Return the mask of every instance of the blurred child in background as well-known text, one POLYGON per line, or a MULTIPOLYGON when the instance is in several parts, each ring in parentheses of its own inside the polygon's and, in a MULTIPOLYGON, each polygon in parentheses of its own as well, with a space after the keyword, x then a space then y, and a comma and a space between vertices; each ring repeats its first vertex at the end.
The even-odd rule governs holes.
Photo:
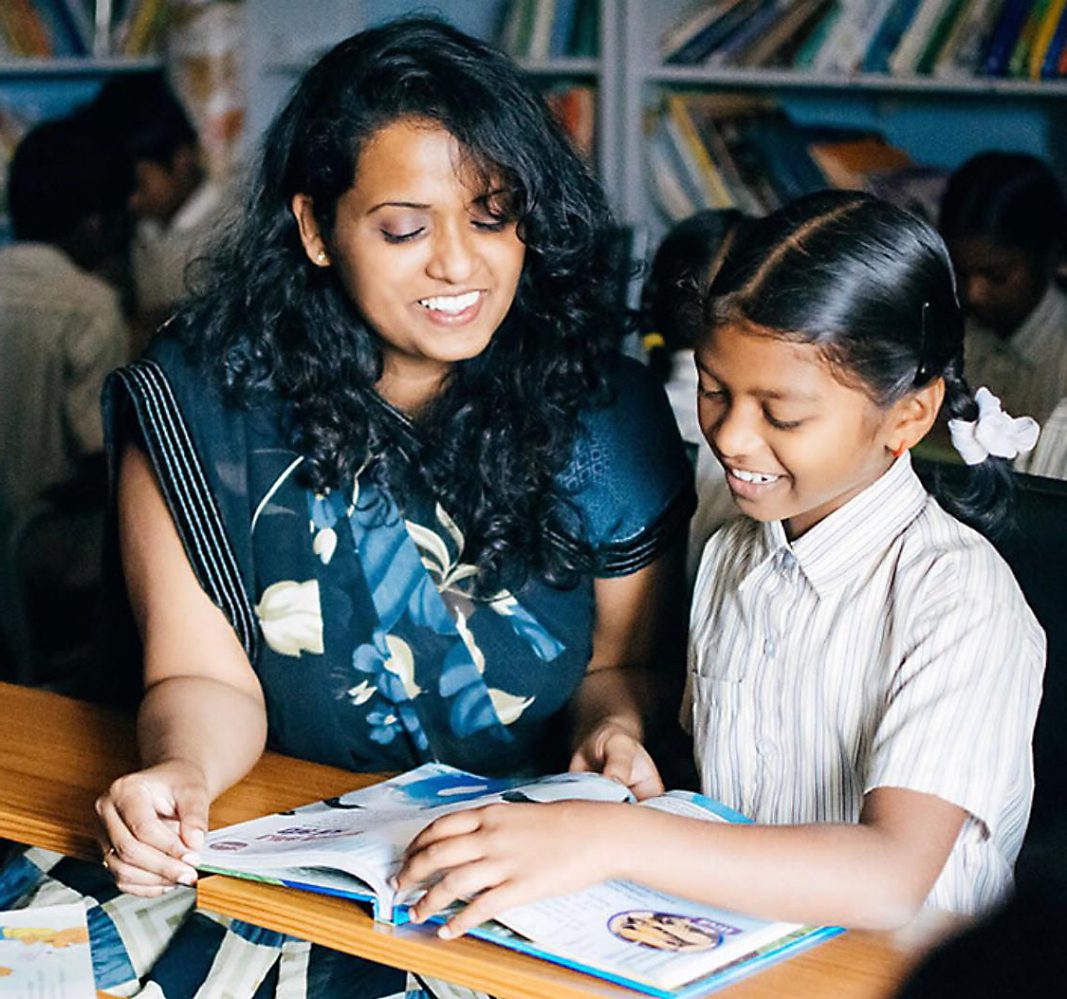
POLYGON ((1067 207, 1060 184, 1046 165, 1034 156, 990 151, 970 159, 950 179, 941 207, 940 228, 949 248, 958 279, 959 296, 967 318, 966 357, 968 376, 977 384, 987 385, 1011 411, 1028 413, 1043 424, 1067 392, 1067 293, 1054 279, 1067 238, 1067 207))
POLYGON ((708 210, 701 211, 675 225, 666 235, 655 254, 642 296, 642 328, 648 363, 664 385, 680 431, 695 465, 698 507, 691 522, 687 558, 687 578, 692 581, 703 545, 720 523, 737 513, 722 471, 701 432, 697 415, 697 371, 694 359, 694 331, 699 322, 701 300, 738 234, 751 220, 738 210, 708 210))
POLYGON ((81 114, 105 141, 124 151, 133 165, 137 185, 130 203, 137 220, 130 255, 137 312, 146 337, 186 294, 186 266, 209 248, 212 237, 229 216, 234 198, 228 186, 211 179, 203 168, 197 131, 161 72, 148 75, 119 75, 111 78, 81 114))

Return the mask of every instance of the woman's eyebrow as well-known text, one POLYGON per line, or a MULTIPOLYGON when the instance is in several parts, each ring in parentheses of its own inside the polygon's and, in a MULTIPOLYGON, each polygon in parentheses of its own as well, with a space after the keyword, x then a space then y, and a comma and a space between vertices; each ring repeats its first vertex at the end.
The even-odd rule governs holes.
POLYGON ((427 210, 431 206, 427 204, 404 201, 396 201, 388 200, 377 204, 368 210, 367 214, 370 215, 385 207, 391 207, 406 208, 420 210, 427 210))

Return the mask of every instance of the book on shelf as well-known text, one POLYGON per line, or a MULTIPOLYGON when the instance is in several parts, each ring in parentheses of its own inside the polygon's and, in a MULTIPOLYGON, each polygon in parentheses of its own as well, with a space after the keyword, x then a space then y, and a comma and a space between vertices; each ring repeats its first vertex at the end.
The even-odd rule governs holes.
POLYGON ((1031 0, 1005 0, 992 30, 987 48, 982 57, 982 71, 984 75, 998 77, 1006 74, 1014 47, 1029 14, 1031 0))
POLYGON ((166 31, 169 14, 168 0, 127 0, 117 6, 113 14, 111 50, 117 54, 133 57, 148 55, 159 50, 166 31))
POLYGON ((89 55, 93 49, 93 27, 87 8, 78 0, 34 0, 33 8, 40 20, 48 40, 48 55, 55 57, 81 57, 89 55))
POLYGON ((1060 63, 1061 58, 1067 61, 1067 8, 1066 6, 1056 27, 1045 57, 1041 70, 1041 79, 1049 79, 1058 76, 1067 75, 1067 65, 1061 68, 1060 63))
MULTIPOLYGON (((202 870, 369 902, 376 919, 397 924, 405 923, 422 890, 397 893, 390 886, 409 843, 422 828, 448 812, 503 802, 548 802, 572 799, 634 802, 624 787, 597 774, 570 774, 516 781, 483 778, 439 764, 428 764, 382 783, 304 807, 212 831, 201 848, 202 870)), ((656 996, 679 997, 703 994, 841 931, 758 919, 682 899, 630 882, 611 881, 570 894, 517 907, 470 931, 471 935, 656 996)), ((741 815, 696 793, 675 791, 635 804, 710 822, 746 822, 741 815)))
POLYGON ((742 67, 762 67, 766 68, 790 65, 793 61, 796 52, 814 26, 816 22, 831 5, 834 0, 800 0, 785 9, 773 24, 769 25, 763 34, 739 54, 735 64, 742 67))
POLYGON ((786 10, 791 6, 791 0, 763 0, 762 4, 753 11, 739 27, 728 36, 704 61, 704 65, 710 68, 742 65, 745 58, 745 53, 758 43, 772 26, 781 19, 786 10))
POLYGON ((983 53, 987 49, 1002 0, 969 0, 949 34, 942 49, 934 63, 931 74, 940 78, 963 78, 975 76, 980 70, 983 53))
POLYGON ((873 38, 886 16, 893 0, 844 0, 839 15, 815 57, 813 68, 816 72, 851 73, 860 65, 873 38))
POLYGON ((1045 14, 1035 33, 1035 40, 1029 58, 1027 75, 1033 80, 1038 80, 1042 78, 1045 64, 1059 25, 1065 22, 1064 15, 1067 10, 1067 0, 1051 0, 1045 14))
POLYGON ((894 0, 875 32, 860 64, 862 70, 868 72, 887 73, 889 69, 889 60, 896 49, 913 18, 922 0, 894 0))
POLYGON ((0 29, 3 33, 6 49, 17 57, 32 58, 46 58, 52 54, 52 44, 40 15, 30 0, 4 0, 0 5, 0 29))
POLYGON ((1018 36, 1012 49, 1008 65, 1008 76, 1017 78, 1025 76, 1031 50, 1035 42, 1040 23, 1047 13, 1050 0, 1033 0, 1018 36))
POLYGON ((669 32, 660 44, 663 61, 668 64, 687 65, 701 64, 735 32, 742 28, 762 5, 763 0, 719 0, 704 11, 698 12, 676 32, 669 32))
POLYGON ((510 0, 498 36, 498 43, 504 51, 516 58, 539 61, 572 57, 594 57, 597 51, 598 0, 510 0))
POLYGON ((913 165, 907 153, 885 141, 881 136, 870 135, 844 140, 812 143, 809 148, 810 154, 832 186, 843 189, 864 189, 871 175, 892 172, 913 165))
POLYGON ((1062 78, 1066 4, 1061 0, 781 0, 715 0, 695 10, 662 35, 660 50, 664 64, 703 65, 710 69, 730 67, 762 68, 777 67, 821 74, 885 73, 897 77, 926 76, 949 78, 988 76, 1036 80, 1062 78))
POLYGON ((592 163, 594 159, 596 108, 596 89, 590 84, 566 83, 553 86, 544 91, 544 99, 557 118, 571 142, 587 162, 592 163))

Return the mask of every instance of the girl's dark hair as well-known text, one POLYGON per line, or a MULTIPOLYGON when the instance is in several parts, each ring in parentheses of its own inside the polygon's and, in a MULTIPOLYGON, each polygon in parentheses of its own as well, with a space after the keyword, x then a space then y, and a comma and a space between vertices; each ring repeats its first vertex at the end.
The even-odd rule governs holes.
POLYGON ((658 333, 664 342, 648 349, 648 365, 663 383, 669 379, 672 353, 693 346, 700 319, 700 307, 713 275, 711 269, 736 236, 748 217, 736 209, 707 209, 696 213, 672 226, 658 247, 652 261, 648 278, 642 290, 641 329, 644 334, 658 333))
MULTIPOLYGON (((738 240, 712 284, 707 304, 710 324, 738 323, 755 327, 754 332, 817 345, 842 382, 859 385, 878 406, 885 407, 941 376, 946 388, 942 412, 947 417, 974 421, 979 411, 963 373, 964 321, 956 295, 954 275, 947 249, 938 234, 920 218, 866 194, 826 190, 799 199, 750 226, 743 238, 738 240)), ((939 498, 955 516, 988 534, 1005 519, 1011 496, 1011 462, 992 456, 972 467, 968 482, 956 491, 941 487, 939 498)))
POLYGON ((1046 164, 1036 157, 1015 153, 987 152, 976 156, 969 160, 950 177, 942 202, 939 227, 946 240, 972 236, 984 237, 995 243, 1021 250, 1041 261, 1067 244, 1067 206, 1060 184, 1046 164))
POLYGON ((362 32, 337 45, 306 73, 266 134, 244 215, 197 277, 198 290, 177 318, 178 336, 236 402, 273 397, 286 401, 291 446, 303 455, 304 481, 317 490, 340 486, 396 432, 397 421, 374 393, 383 368, 379 341, 332 272, 308 261, 290 205, 297 192, 310 196, 319 226, 330 248, 338 199, 353 185, 361 149, 382 128, 405 117, 432 121, 454 135, 485 184, 507 189, 500 216, 515 219, 527 253, 514 304, 485 352, 455 365, 439 398, 417 417, 424 446, 386 449, 372 471, 401 503, 412 486, 427 485, 465 532, 465 559, 483 570, 479 584, 485 592, 532 569, 561 584, 572 580, 585 554, 553 545, 544 529, 568 502, 556 480, 572 453, 580 410, 606 397, 605 361, 617 348, 621 328, 613 319, 607 231, 610 219, 604 196, 539 98, 530 91, 516 66, 498 51, 436 20, 412 17, 362 32))

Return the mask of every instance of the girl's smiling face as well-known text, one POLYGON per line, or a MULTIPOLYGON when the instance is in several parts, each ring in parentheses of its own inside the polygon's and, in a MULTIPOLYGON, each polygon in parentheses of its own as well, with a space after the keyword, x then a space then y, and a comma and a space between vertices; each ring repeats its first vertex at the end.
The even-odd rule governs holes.
POLYGON ((698 412, 702 431, 725 471, 734 500, 744 513, 760 521, 782 520, 789 538, 796 538, 875 481, 892 463, 893 435, 899 431, 898 406, 881 409, 860 389, 840 382, 817 345, 787 341, 755 328, 734 323, 717 326, 698 345, 696 356, 699 377, 698 412))
POLYGON ((470 166, 454 136, 433 122, 402 118, 380 129, 360 153, 354 185, 338 199, 332 239, 323 240, 308 200, 298 194, 293 205, 308 256, 314 265, 332 266, 348 294, 380 341, 385 365, 379 392, 399 405, 419 404, 418 396, 433 395, 453 363, 476 356, 485 349, 512 305, 526 255, 514 221, 500 217, 509 193, 485 189, 478 171, 470 166))

